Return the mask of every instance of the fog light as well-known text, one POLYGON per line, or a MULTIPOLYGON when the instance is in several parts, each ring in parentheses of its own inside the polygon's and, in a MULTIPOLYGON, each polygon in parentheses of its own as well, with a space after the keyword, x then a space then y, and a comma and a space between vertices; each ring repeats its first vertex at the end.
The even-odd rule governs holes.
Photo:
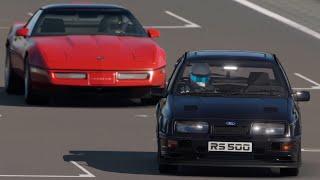
POLYGON ((282 143, 281 146, 281 151, 287 152, 290 151, 294 148, 294 144, 292 143, 282 143))
POLYGON ((54 73, 54 75, 56 78, 63 79, 86 79, 87 77, 86 73, 54 73))
POLYGON ((150 76, 150 72, 148 73, 118 73, 117 75, 117 79, 120 80, 139 80, 148 79, 150 76))

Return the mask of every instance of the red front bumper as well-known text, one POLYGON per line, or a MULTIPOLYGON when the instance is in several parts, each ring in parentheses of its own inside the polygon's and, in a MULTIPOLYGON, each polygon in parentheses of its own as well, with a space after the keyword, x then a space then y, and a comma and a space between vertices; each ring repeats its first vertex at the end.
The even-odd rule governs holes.
POLYGON ((104 88, 104 87, 108 88, 115 87, 164 87, 165 85, 166 77, 165 68, 149 71, 77 71, 55 70, 49 70, 45 71, 46 73, 42 73, 32 72, 31 75, 32 82, 36 87, 55 86, 88 87, 99 87, 104 88), (118 76, 119 73, 129 73, 133 74, 138 73, 147 73, 148 77, 144 79, 119 79, 118 76), (60 78, 56 76, 56 73, 82 73, 86 74, 86 77, 81 79, 71 78, 60 78))

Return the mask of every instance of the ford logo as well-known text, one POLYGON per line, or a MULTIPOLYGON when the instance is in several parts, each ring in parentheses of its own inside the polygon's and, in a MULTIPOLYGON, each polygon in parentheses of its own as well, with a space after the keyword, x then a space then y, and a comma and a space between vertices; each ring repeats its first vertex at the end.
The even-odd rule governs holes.
POLYGON ((236 126, 238 124, 234 121, 227 121, 224 123, 228 126, 236 126))

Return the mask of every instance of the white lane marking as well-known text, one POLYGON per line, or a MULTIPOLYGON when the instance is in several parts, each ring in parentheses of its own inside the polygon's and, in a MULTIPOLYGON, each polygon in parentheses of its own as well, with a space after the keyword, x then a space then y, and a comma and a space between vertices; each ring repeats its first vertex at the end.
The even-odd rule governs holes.
POLYGON ((137 118, 148 118, 149 116, 145 114, 139 114, 134 116, 137 118))
POLYGON ((313 84, 318 87, 319 85, 320 87, 320 84, 303 75, 299 73, 294 73, 295 75, 313 84))
POLYGON ((300 149, 304 152, 320 152, 320 149, 306 148, 305 148, 300 149))
POLYGON ((33 16, 33 13, 32 12, 28 12, 27 15, 31 17, 33 16))
POLYGON ((276 13, 269 10, 258 5, 248 1, 249 0, 232 0, 234 1, 241 4, 245 6, 261 13, 276 20, 288 25, 294 28, 312 36, 318 39, 320 39, 320 33, 313 30, 292 20, 282 16, 276 13))
POLYGON ((316 86, 312 86, 307 88, 294 88, 292 89, 299 90, 320 90, 320 84, 309 78, 299 73, 295 73, 293 74, 309 82, 310 83, 311 83, 316 86))
POLYGON ((185 24, 185 27, 200 28, 201 26, 195 23, 191 22, 191 21, 184 18, 180 16, 178 16, 178 15, 174 13, 169 11, 165 11, 165 13, 182 21, 188 24, 185 24))
POLYGON ((2 118, 2 114, 0 114, 0 118, 2 118))
POLYGON ((175 29, 192 28, 201 28, 201 26, 189 20, 187 20, 187 19, 180 16, 170 11, 166 10, 165 13, 179 20, 184 22, 185 23, 187 24, 180 26, 143 26, 146 28, 150 27, 154 28, 163 29, 175 29))
POLYGON ((77 167, 86 174, 73 175, 67 176, 69 175, 0 175, 0 177, 13 177, 30 178, 94 178, 95 176, 91 173, 76 162, 74 161, 70 161, 70 163, 71 163, 77 167))
POLYGON ((74 161, 69 161, 76 166, 84 172, 86 174, 79 174, 79 176, 84 177, 95 177, 93 174, 86 169, 76 162, 74 161))

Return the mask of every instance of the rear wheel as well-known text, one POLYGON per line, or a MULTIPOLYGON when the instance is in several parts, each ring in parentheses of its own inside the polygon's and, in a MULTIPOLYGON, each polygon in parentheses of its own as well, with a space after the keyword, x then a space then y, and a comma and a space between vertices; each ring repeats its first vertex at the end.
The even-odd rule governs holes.
POLYGON ((24 84, 24 93, 25 101, 27 104, 36 105, 40 104, 44 104, 48 103, 49 99, 49 97, 48 96, 33 89, 32 84, 31 78, 30 75, 30 67, 28 62, 30 61, 26 60, 25 67, 24 84))
POLYGON ((281 168, 280 171, 280 175, 283 176, 298 176, 299 172, 299 168, 281 168))
POLYGON ((21 92, 22 88, 21 84, 22 84, 20 79, 18 77, 14 72, 12 68, 10 55, 8 51, 7 51, 6 55, 5 66, 5 91, 9 94, 15 94, 21 92))

